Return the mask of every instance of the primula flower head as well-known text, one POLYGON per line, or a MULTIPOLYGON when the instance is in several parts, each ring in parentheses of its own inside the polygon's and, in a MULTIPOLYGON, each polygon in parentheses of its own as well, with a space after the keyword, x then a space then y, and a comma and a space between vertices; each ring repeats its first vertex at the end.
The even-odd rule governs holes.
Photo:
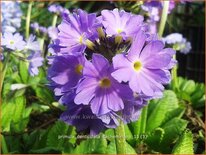
POLYGON ((51 66, 48 72, 48 78, 50 82, 50 86, 53 90, 59 102, 67 106, 67 110, 62 114, 61 119, 67 123, 75 126, 78 131, 87 130, 90 134, 95 135, 107 128, 116 128, 121 120, 125 123, 136 121, 139 118, 142 108, 146 105, 148 100, 162 96, 162 93, 164 89, 163 85, 169 83, 171 79, 169 70, 177 63, 172 58, 175 52, 170 48, 164 48, 164 43, 159 40, 156 33, 152 34, 148 32, 147 27, 143 20, 142 16, 132 14, 119 9, 109 10, 103 10, 98 18, 95 14, 89 14, 79 9, 74 14, 64 14, 62 23, 58 27, 58 35, 54 38, 53 43, 49 46, 51 54, 49 61, 51 66), (85 114, 95 119, 84 119, 85 114))

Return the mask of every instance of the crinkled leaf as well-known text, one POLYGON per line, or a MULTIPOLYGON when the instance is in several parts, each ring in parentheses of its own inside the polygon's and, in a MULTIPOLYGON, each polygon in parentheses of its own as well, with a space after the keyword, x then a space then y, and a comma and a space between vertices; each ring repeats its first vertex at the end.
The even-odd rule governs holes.
POLYGON ((50 130, 47 137, 47 145, 48 147, 52 147, 56 149, 57 150, 64 150, 66 144, 68 147, 67 143, 74 143, 76 141, 75 134, 76 136, 76 131, 75 133, 74 128, 61 121, 57 121, 55 124, 50 130))
POLYGON ((86 140, 81 142, 80 145, 78 145, 75 149, 73 153, 76 154, 102 154, 106 153, 107 143, 106 138, 102 135, 100 135, 95 138, 91 138, 90 140, 90 138, 86 140))
POLYGON ((166 113, 167 113, 172 110, 178 107, 178 101, 176 96, 174 92, 169 90, 168 90, 164 92, 164 95, 162 99, 158 99, 160 100, 155 104, 157 104, 149 116, 147 123, 146 130, 147 132, 151 131, 162 124, 162 123, 165 118, 166 113))
POLYGON ((174 147, 174 148, 172 152, 174 154, 194 154, 193 145, 193 136, 191 131, 185 131, 181 137, 180 137, 178 141, 174 147))

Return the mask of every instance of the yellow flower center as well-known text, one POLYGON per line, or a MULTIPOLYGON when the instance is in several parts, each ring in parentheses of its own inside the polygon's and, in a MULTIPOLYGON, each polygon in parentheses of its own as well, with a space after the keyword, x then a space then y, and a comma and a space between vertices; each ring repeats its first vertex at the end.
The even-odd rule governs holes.
POLYGON ((75 72, 80 75, 82 74, 83 66, 80 64, 78 64, 75 68, 75 72))
POLYGON ((140 61, 136 61, 133 66, 135 70, 135 71, 139 71, 142 67, 142 63, 140 61))
POLYGON ((14 42, 12 39, 10 42, 11 45, 15 43, 14 42))
POLYGON ((99 83, 100 87, 105 88, 107 88, 111 86, 111 82, 109 78, 104 78, 100 80, 99 83))
POLYGON ((123 30, 119 28, 117 30, 118 35, 119 34, 123 31, 123 30))
POLYGON ((82 44, 83 44, 83 38, 82 34, 79 38, 79 43, 82 44))

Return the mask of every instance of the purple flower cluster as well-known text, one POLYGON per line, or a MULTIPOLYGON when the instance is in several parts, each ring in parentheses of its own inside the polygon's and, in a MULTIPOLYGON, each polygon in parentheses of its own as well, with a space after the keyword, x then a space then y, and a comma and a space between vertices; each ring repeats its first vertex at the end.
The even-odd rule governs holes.
POLYGON ((149 99, 162 97, 162 93, 164 89, 164 84, 168 84, 171 79, 169 70, 176 64, 175 60, 173 60, 174 50, 170 48, 164 48, 164 43, 156 38, 152 38, 145 30, 145 25, 143 17, 139 15, 135 15, 118 9, 110 10, 103 10, 98 18, 94 13, 89 14, 80 9, 73 13, 63 17, 63 21, 58 27, 58 34, 49 47, 53 50, 50 60, 51 66, 48 72, 48 78, 50 82, 50 87, 54 92, 56 97, 62 105, 67 106, 67 110, 61 115, 61 119, 70 124, 76 126, 78 131, 85 130, 90 130, 90 134, 95 135, 106 128, 116 128, 119 124, 120 120, 127 123, 137 120, 141 112, 142 107, 144 107, 149 99))

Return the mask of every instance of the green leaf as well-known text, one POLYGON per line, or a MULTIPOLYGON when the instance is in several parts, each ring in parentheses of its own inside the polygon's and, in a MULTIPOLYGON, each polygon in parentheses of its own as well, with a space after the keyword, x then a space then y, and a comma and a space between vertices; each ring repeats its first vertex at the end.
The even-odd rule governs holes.
POLYGON ((22 80, 22 82, 26 84, 28 81, 29 76, 27 64, 26 62, 20 61, 19 64, 19 73, 22 80))
POLYGON ((30 107, 26 108, 26 101, 24 97, 25 96, 21 96, 16 98, 15 98, 13 102, 14 102, 15 106, 15 112, 12 116, 12 122, 11 126, 14 131, 18 132, 23 131, 26 127, 28 123, 29 119, 29 116, 32 110, 32 108, 30 107))
POLYGON ((74 143, 76 140, 75 136, 76 132, 74 132, 74 128, 68 125, 61 121, 57 121, 55 124, 50 130, 47 137, 47 145, 48 147, 52 147, 58 150, 64 150, 66 144, 68 146, 67 142, 68 143, 74 143))
POLYGON ((0 135, 1 137, 1 149, 3 154, 7 154, 8 152, 7 144, 6 143, 5 139, 3 135, 0 135))
POLYGON ((156 128, 153 132, 149 133, 147 139, 145 139, 145 143, 146 142, 148 146, 154 150, 157 150, 162 146, 160 145, 165 133, 164 129, 160 128, 156 128))
POLYGON ((126 125, 124 125, 125 132, 125 136, 127 141, 132 144, 134 139, 133 140, 133 136, 128 126, 126 125))
POLYGON ((163 98, 158 101, 157 104, 149 116, 147 123, 146 130, 147 132, 151 131, 156 128, 160 126, 165 118, 166 113, 167 113, 172 110, 173 110, 178 107, 178 101, 176 96, 174 92, 169 90, 168 90, 164 92, 164 94, 163 98))
POLYGON ((162 148, 160 148, 163 154, 164 153, 169 153, 171 152, 171 148, 170 147, 171 143, 175 141, 178 137, 178 136, 182 134, 182 132, 186 129, 188 122, 185 120, 177 118, 175 118, 171 120, 164 124, 162 127, 164 129, 165 133, 163 138, 161 142, 161 144, 162 148))
POLYGON ((105 154, 107 149, 106 150, 107 146, 107 143, 106 138, 102 135, 101 134, 95 138, 91 138, 90 140, 90 138, 86 140, 81 142, 80 145, 77 146, 74 151, 73 154, 105 154))
POLYGON ((142 140, 139 138, 138 137, 143 134, 145 133, 146 128, 147 118, 148 106, 145 106, 142 110, 141 114, 138 120, 134 122, 131 123, 131 125, 129 125, 131 129, 131 131, 132 131, 135 138, 135 141, 138 142, 142 140))
POLYGON ((17 98, 14 100, 15 106, 16 104, 15 109, 15 113, 13 115, 13 119, 14 123, 19 122, 22 117, 23 113, 24 110, 26 105, 26 101, 24 97, 22 96, 17 98))
POLYGON ((181 118, 185 111, 185 108, 183 107, 179 107, 175 109, 170 111, 167 113, 166 112, 165 118, 162 123, 161 125, 163 125, 167 122, 174 118, 181 118))
POLYGON ((195 82, 192 80, 186 80, 186 83, 185 81, 184 85, 181 86, 181 90, 189 94, 191 94, 195 89, 195 82))
POLYGON ((8 132, 10 131, 10 127, 11 121, 13 117, 12 116, 15 112, 15 104, 14 104, 10 102, 8 103, 3 103, 2 106, 2 112, 1 119, 2 131, 4 132, 8 132))
MULTIPOLYGON (((113 142, 110 142, 106 149, 106 154, 116 154, 116 149, 115 140, 111 141, 113 142)), ((131 145, 126 142, 126 154, 136 154, 136 152, 132 146, 131 148, 131 145)))
POLYGON ((178 141, 174 147, 174 148, 172 152, 174 154, 194 154, 193 145, 193 136, 191 131, 185 131, 181 137, 180 137, 178 141))
POLYGON ((47 88, 45 87, 36 87, 35 90, 37 97, 41 100, 46 103, 51 104, 53 101, 54 100, 52 92, 47 88))

